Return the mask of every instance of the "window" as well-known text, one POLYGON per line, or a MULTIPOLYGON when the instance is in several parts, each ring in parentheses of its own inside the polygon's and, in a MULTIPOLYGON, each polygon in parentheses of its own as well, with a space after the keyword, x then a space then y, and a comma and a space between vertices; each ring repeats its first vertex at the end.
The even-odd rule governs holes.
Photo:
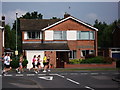
POLYGON ((94 50, 82 50, 81 53, 82 58, 83 57, 89 54, 94 54, 94 50))
POLYGON ((94 32, 92 31, 90 31, 90 40, 94 40, 94 32))
POLYGON ((92 31, 78 31, 77 34, 77 39, 80 40, 93 40, 94 38, 94 32, 92 31))
POLYGON ((87 31, 81 31, 81 39, 84 40, 89 40, 89 32, 87 31))
POLYGON ((28 39, 42 39, 42 33, 40 32, 29 32, 27 33, 28 39))
POLYGON ((66 40, 66 31, 54 31, 54 40, 66 40))
POLYGON ((72 50, 74 51, 70 51, 69 54, 69 58, 73 59, 76 58, 76 50, 72 50))

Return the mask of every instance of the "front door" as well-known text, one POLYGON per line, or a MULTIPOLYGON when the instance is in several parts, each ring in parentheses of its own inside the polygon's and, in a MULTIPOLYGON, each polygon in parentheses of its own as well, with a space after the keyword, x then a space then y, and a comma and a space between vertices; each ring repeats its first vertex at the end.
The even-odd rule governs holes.
POLYGON ((64 63, 67 61, 68 57, 68 52, 56 52, 56 67, 59 68, 64 68, 64 63))

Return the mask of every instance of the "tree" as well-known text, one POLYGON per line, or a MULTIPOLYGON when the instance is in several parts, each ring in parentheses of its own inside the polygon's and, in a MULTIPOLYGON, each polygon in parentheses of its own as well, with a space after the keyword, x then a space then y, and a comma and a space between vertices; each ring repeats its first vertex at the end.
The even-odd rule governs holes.
POLYGON ((5 48, 9 48, 13 50, 15 50, 15 31, 11 30, 10 26, 9 25, 5 25, 5 48))

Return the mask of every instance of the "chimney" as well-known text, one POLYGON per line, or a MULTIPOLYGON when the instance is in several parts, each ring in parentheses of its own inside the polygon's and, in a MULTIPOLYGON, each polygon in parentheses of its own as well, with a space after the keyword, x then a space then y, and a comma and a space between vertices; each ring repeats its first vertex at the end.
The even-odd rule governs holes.
POLYGON ((65 11, 64 18, 70 17, 68 16, 72 16, 66 12, 65 11))

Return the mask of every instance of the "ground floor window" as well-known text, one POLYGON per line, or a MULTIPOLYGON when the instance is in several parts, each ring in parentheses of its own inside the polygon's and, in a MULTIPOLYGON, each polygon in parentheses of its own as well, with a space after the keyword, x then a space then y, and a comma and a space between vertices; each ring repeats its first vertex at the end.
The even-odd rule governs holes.
POLYGON ((94 50, 82 50, 81 53, 81 57, 84 57, 89 54, 94 54, 94 50))
POLYGON ((77 55, 76 54, 76 50, 73 50, 68 53, 69 54, 69 58, 74 59, 75 59, 77 55))

